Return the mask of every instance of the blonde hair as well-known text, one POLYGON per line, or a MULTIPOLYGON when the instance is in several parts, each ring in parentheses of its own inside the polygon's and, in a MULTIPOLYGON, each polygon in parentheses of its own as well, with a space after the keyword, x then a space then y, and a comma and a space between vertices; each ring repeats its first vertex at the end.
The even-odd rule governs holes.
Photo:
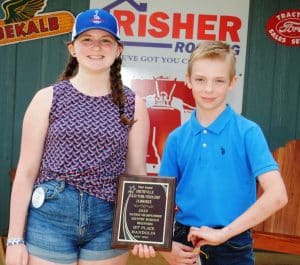
POLYGON ((191 54, 188 63, 187 73, 189 77, 190 76, 192 71, 192 67, 194 62, 199 59, 217 59, 224 60, 228 59, 230 63, 230 81, 235 76, 236 72, 236 54, 234 50, 230 48, 230 45, 220 41, 206 41, 198 44, 191 54))

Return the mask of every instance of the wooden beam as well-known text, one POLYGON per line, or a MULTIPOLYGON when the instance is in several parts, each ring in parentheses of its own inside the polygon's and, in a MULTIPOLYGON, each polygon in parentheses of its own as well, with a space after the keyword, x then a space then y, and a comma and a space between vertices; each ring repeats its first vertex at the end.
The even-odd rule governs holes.
POLYGON ((300 237, 274 233, 263 232, 254 230, 253 233, 254 245, 254 249, 258 249, 277 252, 299 255, 300 255, 300 237))

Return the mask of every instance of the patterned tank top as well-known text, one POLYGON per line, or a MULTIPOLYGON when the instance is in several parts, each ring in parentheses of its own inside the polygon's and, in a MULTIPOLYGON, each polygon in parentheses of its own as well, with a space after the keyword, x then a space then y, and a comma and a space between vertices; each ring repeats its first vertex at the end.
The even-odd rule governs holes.
MULTIPOLYGON (((49 117, 49 126, 47 134, 40 168, 36 183, 37 184, 54 179, 61 179, 80 190, 107 201, 114 201, 116 194, 116 187, 117 177, 125 173, 125 164, 128 142, 128 134, 131 126, 125 125, 121 122, 119 115, 119 109, 112 101, 111 94, 99 97, 94 97, 88 96, 76 90, 68 80, 64 80, 53 85, 53 99, 49 117)), ((125 101, 125 113, 128 118, 132 120, 134 116, 135 100, 135 93, 128 88, 124 87, 125 101)))

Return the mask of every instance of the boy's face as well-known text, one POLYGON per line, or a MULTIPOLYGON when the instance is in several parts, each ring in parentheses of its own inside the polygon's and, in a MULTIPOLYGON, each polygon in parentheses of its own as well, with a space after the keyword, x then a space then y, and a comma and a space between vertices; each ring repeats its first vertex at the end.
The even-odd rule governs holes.
POLYGON ((222 60, 223 59, 200 58, 202 59, 195 60, 193 64, 190 76, 186 75, 186 79, 188 87, 192 89, 193 97, 194 97, 197 109, 204 111, 217 112, 221 112, 226 106, 226 97, 228 92, 232 90, 236 82, 236 77, 233 77, 230 81, 230 62, 228 59, 222 60))

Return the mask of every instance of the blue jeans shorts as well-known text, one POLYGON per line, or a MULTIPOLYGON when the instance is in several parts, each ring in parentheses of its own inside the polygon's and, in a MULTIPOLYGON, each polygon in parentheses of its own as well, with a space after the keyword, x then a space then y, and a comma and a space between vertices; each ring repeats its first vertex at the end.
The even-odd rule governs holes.
MULTIPOLYGON (((233 237, 227 241, 222 244, 215 246, 206 245, 201 247, 203 254, 200 254, 201 264, 204 265, 254 265, 254 258, 252 242, 252 233, 250 229, 238 235, 233 237)), ((174 231, 173 240, 181 243, 187 245, 192 246, 191 242, 187 242, 187 236, 189 232, 190 227, 181 224, 177 222, 175 224, 174 231)))
POLYGON ((105 201, 78 190, 62 181, 53 180, 40 184, 39 187, 42 187, 46 193, 45 200, 41 207, 35 208, 30 203, 27 221, 26 235, 25 239, 28 250, 31 255, 53 262, 66 264, 75 262, 79 259, 86 260, 105 260, 126 253, 127 250, 111 249, 112 228, 114 208, 114 204, 105 201))

